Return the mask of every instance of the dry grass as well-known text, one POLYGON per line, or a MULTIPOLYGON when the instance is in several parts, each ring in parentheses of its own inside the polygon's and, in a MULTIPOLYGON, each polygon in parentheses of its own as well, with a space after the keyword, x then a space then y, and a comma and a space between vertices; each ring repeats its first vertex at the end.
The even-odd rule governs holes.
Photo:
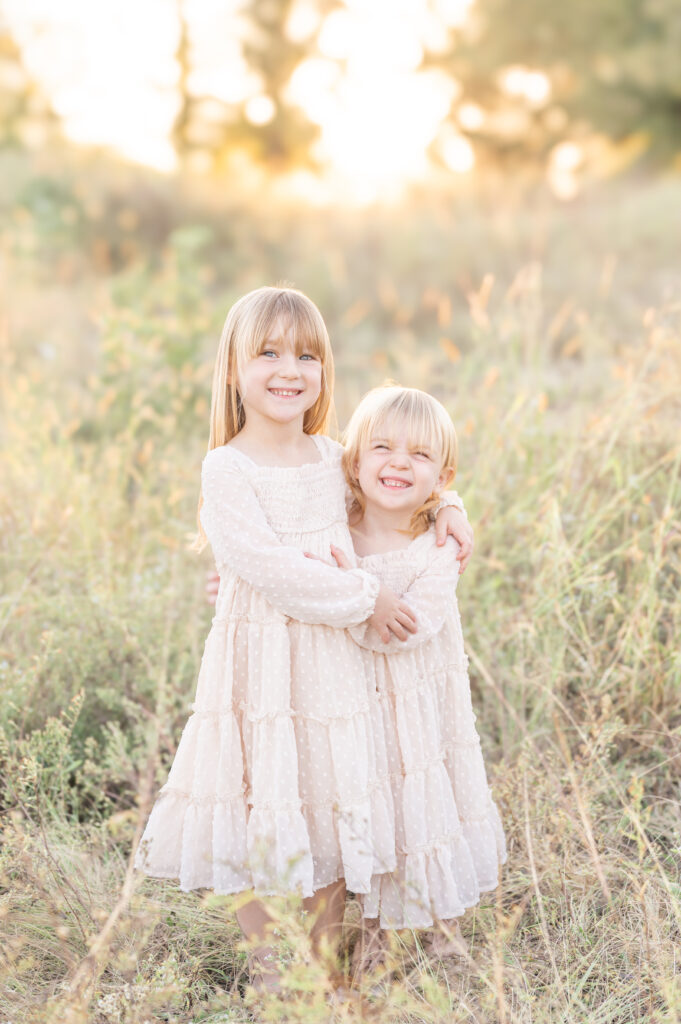
MULTIPOLYGON (((28 186, 6 185, 1 204, 10 214, 0 244, 11 278, 2 330, 3 411, 0 644, 3 843, 0 855, 0 1020, 14 1024, 251 1021, 497 1022, 507 1024, 674 1022, 681 1018, 680 630, 681 536, 681 280, 673 260, 675 231, 667 213, 680 198, 677 182, 618 186, 564 210, 542 197, 416 199, 407 211, 320 216, 197 202, 183 192, 129 176, 123 199, 105 173, 87 176, 73 166, 48 214, 28 186), (363 982, 360 999, 331 1008, 324 1001, 333 967, 310 962, 307 933, 295 905, 279 905, 288 997, 256 1007, 245 984, 245 962, 230 900, 131 875, 130 851, 185 721, 211 613, 202 598, 203 568, 187 549, 206 434, 209 372, 219 321, 230 301, 250 286, 284 276, 312 294, 328 318, 338 356, 340 421, 360 394, 387 375, 434 390, 451 408, 461 439, 460 489, 476 527, 477 547, 460 592, 479 726, 510 849, 501 887, 462 919, 471 961, 439 961, 425 955, 413 934, 396 935, 387 969, 363 982), (115 202, 142 211, 140 227, 126 242, 115 202), (83 217, 61 216, 75 202, 83 217)), ((353 941, 357 907, 348 905, 347 944, 353 941)))

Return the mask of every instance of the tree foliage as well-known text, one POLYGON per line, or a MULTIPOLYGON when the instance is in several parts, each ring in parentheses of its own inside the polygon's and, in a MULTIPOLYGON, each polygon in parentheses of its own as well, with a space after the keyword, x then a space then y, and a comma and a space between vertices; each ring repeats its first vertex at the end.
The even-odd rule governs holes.
POLYGON ((681 147, 681 6, 677 0, 572 0, 568 3, 547 3, 543 0, 477 0, 473 13, 475 31, 460 34, 442 63, 462 82, 466 96, 494 109, 505 102, 498 78, 506 67, 518 65, 541 70, 548 75, 552 88, 551 103, 533 112, 528 138, 543 148, 555 142, 557 137, 596 130, 616 140, 639 133, 645 135, 652 157, 666 162, 681 147))

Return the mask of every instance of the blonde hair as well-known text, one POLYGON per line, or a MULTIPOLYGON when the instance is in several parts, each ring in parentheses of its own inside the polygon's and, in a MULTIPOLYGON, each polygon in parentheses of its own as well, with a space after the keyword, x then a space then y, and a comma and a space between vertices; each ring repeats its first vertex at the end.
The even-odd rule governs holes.
MULTIPOLYGON (((377 430, 389 430, 397 419, 404 424, 410 445, 426 447, 434 453, 440 464, 440 471, 450 466, 456 475, 458 448, 457 436, 451 418, 440 402, 426 392, 389 383, 371 390, 361 401, 352 416, 343 435, 344 452, 342 463, 347 482, 353 496, 352 512, 364 514, 366 502, 355 471, 355 467, 377 430)), ((432 521, 433 512, 440 500, 440 493, 433 492, 424 504, 412 513, 408 532, 415 537, 426 531, 432 521)))
MULTIPOLYGON (((322 370, 320 394, 314 405, 304 414, 303 431, 308 434, 324 433, 333 414, 334 364, 328 332, 320 312, 314 303, 300 291, 289 286, 275 287, 266 286, 251 291, 234 303, 227 315, 218 347, 213 376, 208 450, 224 445, 241 431, 245 422, 245 415, 238 392, 237 379, 239 369, 249 360, 258 355, 274 324, 281 317, 291 329, 295 353, 309 352, 321 361, 322 370)), ((197 514, 198 534, 191 547, 200 552, 208 541, 199 518, 204 497, 200 493, 197 514)))

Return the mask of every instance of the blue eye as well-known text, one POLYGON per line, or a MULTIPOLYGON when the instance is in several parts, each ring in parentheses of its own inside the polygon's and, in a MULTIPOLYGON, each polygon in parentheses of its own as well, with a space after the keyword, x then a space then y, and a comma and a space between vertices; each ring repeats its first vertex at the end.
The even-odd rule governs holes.
POLYGON ((275 356, 278 354, 273 350, 263 350, 260 354, 260 355, 265 356, 275 356))
POLYGON ((314 361, 315 357, 309 353, 302 353, 300 357, 301 359, 310 360, 314 361))

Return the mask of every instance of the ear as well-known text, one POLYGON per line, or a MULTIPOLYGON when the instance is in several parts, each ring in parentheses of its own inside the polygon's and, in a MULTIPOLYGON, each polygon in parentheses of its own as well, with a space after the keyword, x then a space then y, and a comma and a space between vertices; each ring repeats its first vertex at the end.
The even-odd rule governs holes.
POLYGON ((438 478, 437 485, 437 490, 445 490, 453 480, 455 475, 455 469, 452 467, 444 467, 441 472, 438 478))

